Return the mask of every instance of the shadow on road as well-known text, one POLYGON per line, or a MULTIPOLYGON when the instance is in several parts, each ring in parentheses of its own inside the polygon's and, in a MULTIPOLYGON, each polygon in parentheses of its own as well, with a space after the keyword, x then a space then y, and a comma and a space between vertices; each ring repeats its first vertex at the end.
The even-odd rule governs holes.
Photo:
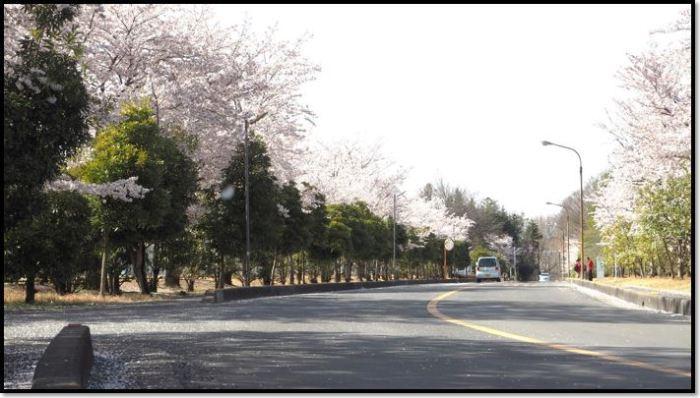
MULTIPOLYGON (((117 349, 124 350, 124 343, 143 354, 138 362, 130 361, 127 367, 135 387, 140 388, 357 388, 465 389, 542 388, 574 389, 593 388, 690 388, 690 378, 679 377, 517 343, 484 344, 477 341, 453 341, 429 338, 374 336, 336 333, 262 332, 241 331, 234 333, 199 333, 190 336, 176 333, 137 334, 126 339, 122 336, 99 336, 95 345, 103 350, 117 349)), ((642 360, 667 355, 666 365, 689 367, 687 353, 663 351, 653 348, 637 349, 636 358, 642 360), (669 354, 683 355, 683 360, 676 358, 669 354)), ((615 347, 603 347, 611 351, 620 351, 615 347)))
MULTIPOLYGON (((519 300, 485 300, 479 297, 481 292, 513 293, 513 287, 494 284, 490 286, 473 286, 467 285, 431 285, 398 287, 276 297, 218 303, 203 303, 199 300, 184 300, 121 306, 89 307, 70 308, 63 311, 16 311, 5 315, 6 323, 9 316, 13 324, 20 324, 46 320, 65 320, 76 323, 98 324, 104 322, 181 322, 184 313, 191 322, 227 320, 241 320, 272 321, 286 323, 312 323, 336 321, 367 322, 383 321, 410 324, 421 324, 435 319, 426 311, 426 303, 437 295, 460 287, 465 289, 457 295, 440 302, 440 308, 448 314, 455 312, 472 320, 524 320, 547 321, 551 320, 605 323, 646 323, 661 324, 688 323, 685 319, 644 311, 622 310, 591 301, 583 305, 573 300, 566 302, 529 302, 525 293, 519 300), (466 293, 477 299, 470 302, 466 293)), ((533 284, 525 286, 524 290, 546 290, 552 287, 533 284)))
MULTIPOLYGON (((437 295, 464 286, 426 285, 420 286, 269 298, 251 301, 210 304, 192 300, 115 307, 75 308, 59 312, 5 312, 5 329, 16 326, 18 331, 38 325, 60 328, 64 323, 75 322, 92 326, 95 351, 110 353, 122 364, 130 388, 161 388, 184 389, 215 388, 315 388, 505 389, 552 388, 565 389, 621 388, 689 389, 691 379, 609 362, 539 346, 493 339, 476 339, 432 317, 426 310, 426 303, 437 295)), ((582 307, 575 296, 543 308, 541 303, 519 302, 514 306, 511 287, 494 284, 485 288, 467 286, 465 292, 439 303, 445 314, 453 310, 463 314, 465 306, 476 306, 469 314, 472 320, 502 319, 555 321, 667 323, 680 321, 669 317, 638 311, 626 311, 602 306, 582 307), (481 290, 505 295, 503 300, 486 300, 481 290)), ((690 368, 689 350, 653 347, 599 347, 595 350, 685 371, 690 368)), ((40 355, 50 338, 28 339, 16 336, 5 339, 5 379, 16 377, 22 358, 40 355)), ((550 287, 532 285, 533 292, 550 287)))

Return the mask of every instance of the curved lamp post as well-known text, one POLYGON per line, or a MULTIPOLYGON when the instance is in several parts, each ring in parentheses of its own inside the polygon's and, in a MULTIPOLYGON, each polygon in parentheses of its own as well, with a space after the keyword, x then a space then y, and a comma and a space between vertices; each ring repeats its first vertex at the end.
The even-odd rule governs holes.
POLYGON ((580 178, 580 220, 581 224, 580 243, 581 275, 581 279, 585 279, 583 270, 585 266, 584 245, 584 216, 583 193, 582 163, 580 154, 573 148, 543 140, 542 143, 543 146, 555 146, 572 151, 576 154, 579 160, 580 166, 579 170, 580 178))

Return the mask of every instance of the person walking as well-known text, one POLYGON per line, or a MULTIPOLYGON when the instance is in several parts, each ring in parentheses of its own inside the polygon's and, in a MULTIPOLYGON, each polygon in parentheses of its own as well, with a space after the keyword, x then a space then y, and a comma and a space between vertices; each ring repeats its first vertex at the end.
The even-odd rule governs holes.
POLYGON ((575 265, 575 272, 576 272, 578 277, 579 277, 580 279, 582 270, 581 267, 581 262, 580 258, 577 258, 575 265))
POLYGON ((593 277, 593 270, 594 264, 593 260, 589 257, 587 257, 588 263, 588 280, 591 281, 592 281, 593 277))

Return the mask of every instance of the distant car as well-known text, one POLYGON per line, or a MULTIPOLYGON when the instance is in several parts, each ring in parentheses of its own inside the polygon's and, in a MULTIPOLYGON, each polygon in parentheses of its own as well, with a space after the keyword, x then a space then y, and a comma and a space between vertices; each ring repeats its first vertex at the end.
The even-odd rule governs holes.
POLYGON ((539 276, 539 282, 549 282, 550 280, 550 274, 548 273, 540 273, 539 276))
POLYGON ((475 277, 472 266, 468 266, 464 268, 459 268, 454 271, 453 276, 454 277, 458 279, 463 279, 467 281, 473 281, 475 277))
POLYGON ((464 267, 466 268, 458 268, 454 271, 453 275, 458 278, 466 278, 468 275, 469 271, 469 267, 464 267))
POLYGON ((501 274, 501 268, 496 257, 479 257, 476 264, 476 282, 480 282, 482 280, 491 279, 499 281, 502 281, 501 274))

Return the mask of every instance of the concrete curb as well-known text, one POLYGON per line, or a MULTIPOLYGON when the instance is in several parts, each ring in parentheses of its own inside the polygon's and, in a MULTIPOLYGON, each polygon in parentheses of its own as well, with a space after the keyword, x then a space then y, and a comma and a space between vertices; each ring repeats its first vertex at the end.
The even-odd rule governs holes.
POLYGON ((93 351, 89 327, 78 324, 70 324, 61 330, 52 340, 37 364, 32 381, 32 389, 85 389, 87 386, 91 368, 93 364, 93 351))
POLYGON ((440 283, 459 283, 462 281, 449 279, 439 279, 437 280, 408 280, 361 282, 335 283, 327 283, 295 285, 262 286, 239 288, 230 288, 215 290, 213 297, 213 302, 219 302, 275 296, 285 296, 310 293, 316 293, 338 291, 387 287, 423 284, 440 283))
POLYGON ((577 285, 596 290, 609 295, 640 306, 667 312, 685 315, 691 315, 691 298, 686 299, 678 297, 670 296, 646 294, 626 289, 598 284, 589 281, 576 279, 569 279, 569 282, 577 285))

